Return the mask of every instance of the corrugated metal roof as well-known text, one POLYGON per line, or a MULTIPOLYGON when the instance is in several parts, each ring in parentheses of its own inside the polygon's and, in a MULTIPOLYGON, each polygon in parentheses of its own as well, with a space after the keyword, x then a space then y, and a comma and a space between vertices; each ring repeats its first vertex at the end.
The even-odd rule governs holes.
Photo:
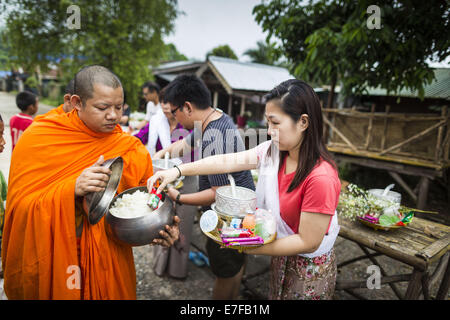
MULTIPOLYGON (((424 86, 424 97, 426 98, 443 99, 450 100, 450 68, 439 68, 434 71, 435 76, 435 80, 430 84, 424 86)), ((406 89, 402 89, 399 93, 395 94, 391 94, 388 96, 412 97, 416 98, 419 97, 418 91, 413 91, 406 89)), ((368 95, 387 96, 387 92, 385 89, 377 88, 368 88, 368 95)))
POLYGON ((171 74, 161 73, 156 75, 157 76, 169 82, 170 82, 176 78, 177 74, 171 74))
POLYGON ((184 61, 177 61, 165 63, 160 65, 153 70, 156 71, 171 69, 181 67, 186 67, 192 65, 198 64, 203 62, 195 60, 188 60, 184 61))
POLYGON ((287 69, 279 67, 272 66, 255 63, 243 62, 226 58, 213 56, 209 56, 208 60, 233 90, 259 91, 266 92, 271 90, 280 83, 286 80, 294 78, 287 69))

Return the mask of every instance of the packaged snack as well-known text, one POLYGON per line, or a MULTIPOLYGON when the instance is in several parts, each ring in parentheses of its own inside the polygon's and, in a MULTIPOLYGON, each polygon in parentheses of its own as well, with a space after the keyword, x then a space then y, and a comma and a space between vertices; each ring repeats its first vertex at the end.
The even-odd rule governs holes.
POLYGON ((238 238, 247 238, 253 236, 254 234, 250 231, 247 229, 241 228, 224 227, 221 231, 221 237, 224 238, 231 238, 229 237, 238 238))
POLYGON ((230 227, 235 228, 239 228, 241 227, 242 219, 235 218, 234 217, 230 223, 230 227))
POLYGON ((260 245, 264 244, 264 240, 261 237, 257 236, 253 236, 255 237, 243 238, 222 238, 222 241, 225 245, 230 246, 243 246, 260 245))
POLYGON ((159 207, 160 202, 162 199, 162 195, 160 194, 156 194, 157 189, 153 187, 150 193, 150 195, 149 204, 152 209, 155 210, 159 207))

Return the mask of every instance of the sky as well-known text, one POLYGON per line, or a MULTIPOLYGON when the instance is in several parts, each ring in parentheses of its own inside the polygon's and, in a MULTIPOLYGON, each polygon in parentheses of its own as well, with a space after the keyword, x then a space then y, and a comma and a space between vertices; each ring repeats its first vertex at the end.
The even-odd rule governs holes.
POLYGON ((208 51, 219 45, 228 44, 233 50, 241 61, 249 61, 249 57, 242 55, 248 48, 255 48, 257 41, 264 40, 267 34, 263 32, 261 27, 257 24, 252 13, 253 7, 261 2, 261 0, 178 0, 178 8, 185 13, 179 16, 175 23, 175 32, 164 39, 166 43, 173 43, 177 48, 179 52, 191 59, 204 60, 208 51))

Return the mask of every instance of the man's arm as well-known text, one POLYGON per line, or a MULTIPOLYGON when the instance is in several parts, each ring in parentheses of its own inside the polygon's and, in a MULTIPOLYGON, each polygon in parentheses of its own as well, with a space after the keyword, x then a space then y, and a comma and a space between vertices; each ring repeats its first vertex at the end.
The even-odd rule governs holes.
MULTIPOLYGON (((216 191, 219 186, 212 186, 211 188, 198 192, 186 194, 180 194, 179 203, 183 204, 195 206, 208 206, 215 202, 216 191)), ((172 187, 168 189, 168 195, 174 202, 180 192, 172 187)))

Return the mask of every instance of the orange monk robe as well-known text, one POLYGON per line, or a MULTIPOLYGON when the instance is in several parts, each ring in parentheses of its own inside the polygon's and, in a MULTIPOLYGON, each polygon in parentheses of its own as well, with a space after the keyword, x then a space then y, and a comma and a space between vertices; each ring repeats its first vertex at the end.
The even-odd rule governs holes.
POLYGON ((22 136, 13 153, 11 162, 3 238, 2 249, 2 259, 4 274, 4 287, 6 295, 10 299, 136 299, 136 276, 133 258, 132 248, 112 240, 105 232, 105 218, 95 225, 90 225, 85 218, 81 240, 81 258, 78 262, 75 223, 75 182, 83 170, 96 162, 102 154, 105 160, 122 155, 124 162, 123 173, 118 192, 132 187, 146 185, 146 181, 153 173, 150 155, 138 139, 124 133, 118 125, 112 133, 96 133, 87 128, 79 118, 76 109, 69 113, 44 117, 30 125, 33 130, 26 130, 22 136), (74 278, 78 265, 81 271, 81 289, 77 287, 74 278))
POLYGON ((51 110, 46 113, 42 115, 37 115, 34 119, 34 121, 36 121, 41 119, 50 115, 59 114, 64 114, 65 112, 63 108, 64 104, 62 104, 56 108, 51 109, 51 110))

